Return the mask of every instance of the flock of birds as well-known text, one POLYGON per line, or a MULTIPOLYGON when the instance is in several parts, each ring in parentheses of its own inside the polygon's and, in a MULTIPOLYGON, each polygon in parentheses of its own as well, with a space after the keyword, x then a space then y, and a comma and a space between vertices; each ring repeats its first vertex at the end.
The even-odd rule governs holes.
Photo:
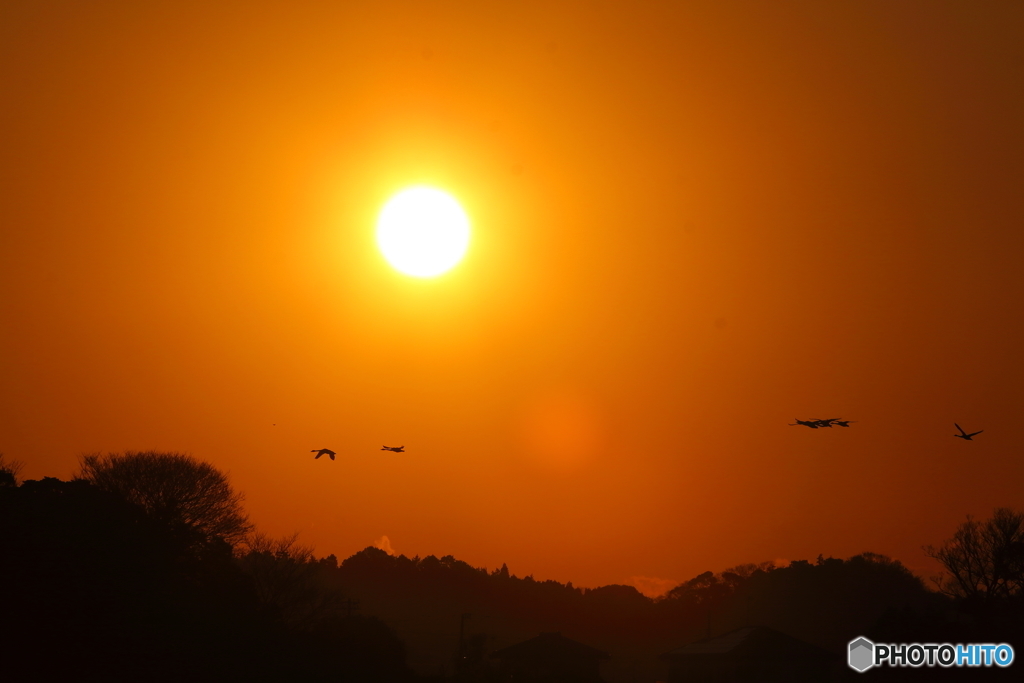
POLYGON ((852 420, 843 420, 839 418, 832 418, 828 419, 819 419, 805 420, 796 419, 796 423, 790 424, 792 426, 803 425, 815 429, 821 427, 831 427, 834 425, 838 425, 842 427, 848 427, 852 420))
MULTIPOLYGON (((856 421, 837 418, 819 419, 801 420, 797 418, 795 423, 791 423, 790 426, 796 426, 801 425, 814 429, 827 427, 830 428, 835 425, 846 427, 856 421)), ((332 461, 336 459, 336 451, 325 448, 311 450, 312 453, 316 453, 314 459, 318 459, 322 456, 327 455, 332 461)), ((953 423, 960 433, 953 436, 967 440, 972 440, 973 437, 985 431, 981 430, 972 433, 968 433, 957 424, 953 423)), ((404 453, 404 445, 396 447, 384 446, 380 449, 397 453, 404 453)))
MULTIPOLYGON (((848 427, 852 420, 844 420, 839 418, 819 419, 801 420, 797 418, 795 423, 791 423, 790 426, 795 426, 802 425, 815 429, 825 427, 831 428, 834 424, 843 427, 848 427)), ((973 437, 985 431, 981 430, 972 433, 968 433, 955 422, 954 425, 960 433, 952 435, 966 440, 972 440, 973 437)))
MULTIPOLYGON (((326 448, 319 449, 314 449, 309 452, 316 453, 314 459, 319 459, 322 455, 327 455, 332 461, 335 460, 336 452, 326 448)), ((385 450, 397 453, 404 453, 404 445, 396 447, 383 446, 381 450, 385 450)))

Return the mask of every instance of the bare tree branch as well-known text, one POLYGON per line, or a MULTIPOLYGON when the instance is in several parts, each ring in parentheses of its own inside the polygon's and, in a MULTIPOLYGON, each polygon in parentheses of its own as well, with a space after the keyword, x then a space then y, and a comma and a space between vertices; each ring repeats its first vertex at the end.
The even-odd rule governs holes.
POLYGON ((940 591, 952 597, 990 599, 1006 598, 1024 593, 1024 514, 1007 508, 997 508, 991 518, 982 524, 970 516, 957 529, 952 539, 948 540, 939 548, 927 545, 924 549, 927 555, 941 562, 947 574, 936 579, 940 591))

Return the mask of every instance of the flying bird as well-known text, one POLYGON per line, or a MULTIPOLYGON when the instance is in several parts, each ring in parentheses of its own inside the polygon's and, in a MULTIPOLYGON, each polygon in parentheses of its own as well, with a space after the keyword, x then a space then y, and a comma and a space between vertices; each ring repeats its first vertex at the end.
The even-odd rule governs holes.
POLYGON ((394 447, 383 446, 381 450, 385 450, 390 451, 397 453, 404 453, 404 446, 394 447))
POLYGON ((849 427, 850 422, 854 422, 856 421, 848 420, 835 420, 833 423, 842 427, 849 427))
POLYGON ((797 418, 795 423, 792 423, 788 426, 794 426, 801 425, 816 429, 820 426, 815 420, 803 421, 797 418))
POLYGON ((953 436, 958 438, 962 438, 966 440, 973 440, 972 437, 978 434, 982 433, 983 430, 969 434, 964 431, 958 424, 954 423, 954 424, 961 433, 953 436))
POLYGON ((323 455, 328 455, 332 461, 335 460, 336 453, 329 449, 324 448, 317 450, 313 450, 309 451, 317 454, 314 459, 319 459, 323 455))

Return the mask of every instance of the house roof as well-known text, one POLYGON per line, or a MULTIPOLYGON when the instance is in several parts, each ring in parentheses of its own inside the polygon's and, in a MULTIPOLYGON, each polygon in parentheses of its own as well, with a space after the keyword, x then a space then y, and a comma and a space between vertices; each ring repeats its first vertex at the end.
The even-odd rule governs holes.
POLYGON ((794 657, 824 659, 835 659, 836 654, 768 627, 759 626, 741 628, 720 636, 689 643, 667 653, 662 657, 672 659, 694 656, 751 657, 794 657))
POLYGON ((504 660, 527 660, 532 661, 555 658, 562 659, 587 659, 591 660, 608 659, 609 655, 605 652, 568 638, 557 632, 543 633, 536 637, 493 652, 489 657, 504 660))

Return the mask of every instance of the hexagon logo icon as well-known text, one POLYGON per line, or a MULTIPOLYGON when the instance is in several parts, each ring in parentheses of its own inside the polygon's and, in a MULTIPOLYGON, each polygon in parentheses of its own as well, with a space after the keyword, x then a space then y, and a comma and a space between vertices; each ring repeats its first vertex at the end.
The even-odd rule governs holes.
POLYGON ((872 667, 874 663, 873 658, 874 643, 864 637, 860 637, 849 643, 848 660, 849 666, 859 672, 863 672, 872 667))

